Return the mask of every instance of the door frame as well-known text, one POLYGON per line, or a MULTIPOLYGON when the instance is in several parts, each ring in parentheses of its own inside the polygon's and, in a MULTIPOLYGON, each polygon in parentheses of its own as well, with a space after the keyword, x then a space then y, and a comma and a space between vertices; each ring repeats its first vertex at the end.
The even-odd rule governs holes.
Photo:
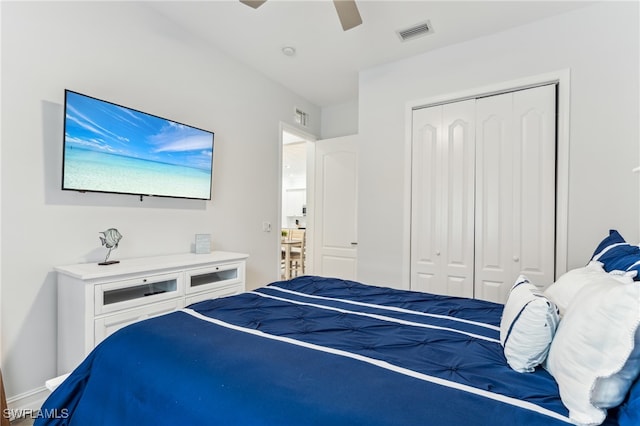
POLYGON ((277 235, 275 251, 278 255, 277 270, 277 281, 281 279, 280 253, 281 247, 282 215, 283 193, 282 189, 283 183, 283 132, 291 133, 307 141, 306 178, 306 190, 307 204, 306 202, 307 228, 305 233, 306 247, 305 264, 309 271, 313 271, 313 251, 314 212, 315 162, 315 143, 317 137, 294 126, 280 121, 279 126, 278 166, 279 164, 278 181, 278 192, 277 225, 275 228, 277 235))
POLYGON ((405 182, 404 195, 405 203, 404 207, 403 246, 403 266, 402 281, 405 288, 410 288, 411 276, 411 184, 412 172, 411 168, 412 150, 412 115, 414 110, 473 98, 483 97, 550 84, 557 84, 556 185, 555 263, 555 279, 567 271, 568 267, 568 214, 569 192, 570 92, 570 68, 545 73, 502 82, 452 93, 434 96, 407 102, 405 106, 405 182))

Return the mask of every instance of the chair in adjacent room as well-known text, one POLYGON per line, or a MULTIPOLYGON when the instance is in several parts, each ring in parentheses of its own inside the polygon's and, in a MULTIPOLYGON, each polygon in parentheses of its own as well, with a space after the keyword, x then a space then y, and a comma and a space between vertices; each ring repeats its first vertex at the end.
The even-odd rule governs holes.
POLYGON ((305 271, 306 249, 306 230, 302 229, 290 229, 290 234, 291 240, 301 242, 301 246, 292 246, 290 255, 292 276, 293 275, 297 276, 304 275, 305 271))

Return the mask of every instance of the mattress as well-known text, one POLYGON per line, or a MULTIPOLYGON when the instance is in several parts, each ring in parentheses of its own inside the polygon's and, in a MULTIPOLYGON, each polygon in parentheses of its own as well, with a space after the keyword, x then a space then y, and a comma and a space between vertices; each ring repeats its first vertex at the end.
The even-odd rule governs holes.
POLYGON ((130 325, 104 340, 46 401, 41 410, 44 414, 34 425, 159 425, 168 424, 217 425, 443 425, 562 425, 571 423, 553 378, 541 367, 530 373, 518 373, 508 367, 498 336, 503 305, 472 299, 449 297, 373 286, 337 279, 307 276, 275 283, 240 295, 204 301, 175 312, 130 325))

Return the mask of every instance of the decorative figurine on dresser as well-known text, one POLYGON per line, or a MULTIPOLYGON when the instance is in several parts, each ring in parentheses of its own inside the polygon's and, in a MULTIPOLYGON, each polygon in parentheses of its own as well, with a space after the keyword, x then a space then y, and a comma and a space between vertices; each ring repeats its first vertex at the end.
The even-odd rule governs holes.
POLYGON ((121 233, 115 228, 110 228, 105 231, 99 233, 104 236, 99 237, 102 245, 108 249, 108 251, 104 261, 99 263, 99 265, 109 265, 119 263, 119 261, 115 260, 108 260, 112 250, 113 249, 118 247, 118 244, 122 237, 121 233))

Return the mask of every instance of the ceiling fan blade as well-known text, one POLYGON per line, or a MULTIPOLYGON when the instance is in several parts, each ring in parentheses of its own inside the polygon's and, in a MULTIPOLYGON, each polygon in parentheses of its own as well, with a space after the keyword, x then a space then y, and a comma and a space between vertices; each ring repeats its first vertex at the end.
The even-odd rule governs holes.
POLYGON ((340 20, 342 26, 344 31, 346 31, 361 24, 362 24, 362 19, 359 13, 355 0, 333 0, 333 2, 340 20))
POLYGON ((266 0, 240 0, 240 2, 253 8, 256 9, 266 2, 266 0))

